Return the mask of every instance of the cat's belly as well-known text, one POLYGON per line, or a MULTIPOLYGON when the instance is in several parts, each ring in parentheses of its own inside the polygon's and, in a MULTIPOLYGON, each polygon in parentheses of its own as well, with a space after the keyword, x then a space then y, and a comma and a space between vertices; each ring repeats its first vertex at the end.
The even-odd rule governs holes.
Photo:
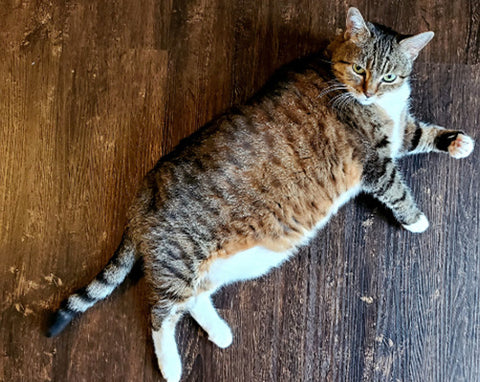
POLYGON ((313 229, 305 231, 303 239, 299 246, 306 245, 317 233, 321 229, 327 224, 332 215, 336 214, 339 209, 346 203, 353 198, 358 195, 361 190, 361 186, 357 185, 339 196, 330 208, 326 216, 321 219, 315 226, 313 229))
POLYGON ((259 277, 265 274, 271 269, 280 265, 292 255, 293 251, 277 252, 264 248, 260 246, 256 246, 244 251, 239 252, 232 256, 227 258, 220 258, 213 262, 210 267, 207 276, 208 281, 216 287, 237 281, 245 280, 259 277))
POLYGON ((260 246, 256 246, 243 251, 238 252, 229 257, 223 258, 218 258, 210 264, 208 271, 205 276, 207 283, 216 289, 222 285, 238 281, 251 279, 259 277, 265 274, 271 269, 279 266, 296 252, 297 248, 307 244, 316 234, 327 223, 331 216, 337 212, 339 208, 358 194, 360 190, 360 186, 356 186, 340 196, 330 208, 328 214, 321 219, 312 230, 305 230, 302 240, 290 249, 282 252, 274 251, 260 246))

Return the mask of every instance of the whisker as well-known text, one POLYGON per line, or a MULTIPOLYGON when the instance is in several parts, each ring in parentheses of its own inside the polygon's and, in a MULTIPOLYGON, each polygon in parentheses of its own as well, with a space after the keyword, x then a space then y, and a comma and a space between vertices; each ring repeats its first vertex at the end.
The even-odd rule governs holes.
POLYGON ((354 100, 354 98, 350 93, 346 92, 338 95, 334 97, 329 101, 332 102, 332 107, 336 108, 340 110, 344 109, 347 106, 351 104, 354 100))
POLYGON ((334 85, 328 86, 328 87, 321 91, 317 97, 318 98, 320 98, 329 93, 338 90, 346 90, 347 88, 345 85, 341 84, 336 84, 334 85))
POLYGON ((335 97, 331 100, 332 106, 333 108, 337 108, 338 106, 344 98, 344 96, 343 94, 335 97))
POLYGON ((337 100, 344 95, 343 94, 342 92, 341 94, 339 94, 330 99, 329 102, 330 103, 333 105, 335 104, 336 100, 337 100))
POLYGON ((332 98, 329 102, 333 103, 332 104, 332 106, 336 105, 341 100, 345 97, 346 97, 348 93, 340 93, 332 98))
POLYGON ((320 95, 316 98, 320 98, 328 94, 338 90, 346 90, 346 88, 340 87, 336 88, 333 88, 323 92, 319 94, 320 95))
POLYGON ((342 109, 346 108, 349 105, 353 102, 354 98, 349 93, 346 98, 345 96, 343 100, 339 107, 342 109))

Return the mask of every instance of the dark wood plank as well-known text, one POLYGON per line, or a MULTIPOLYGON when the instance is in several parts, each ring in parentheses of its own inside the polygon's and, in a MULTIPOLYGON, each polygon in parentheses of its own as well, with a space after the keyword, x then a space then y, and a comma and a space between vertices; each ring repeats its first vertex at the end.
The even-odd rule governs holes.
MULTIPOLYGON (((346 8, 343 2, 223 0, 168 1, 148 0, 141 3, 121 0, 105 3, 46 1, 31 2, 5 1, 0 6, 0 79, 0 325, 0 381, 152 381, 160 379, 151 344, 145 283, 128 281, 109 299, 88 312, 57 339, 43 337, 47 314, 72 290, 88 281, 108 260, 120 240, 127 209, 139 181, 160 156, 217 114, 252 95, 280 65, 321 48, 344 22, 346 8)), ((261 279, 225 288, 214 299, 236 335, 232 346, 224 351, 214 347, 191 318, 181 321, 177 335, 183 357, 185 381, 480 381, 479 301, 480 275, 480 186, 478 149, 469 159, 458 161, 437 155, 405 159, 403 167, 414 193, 433 225, 427 233, 417 236, 401 230, 380 204, 363 195, 340 211, 309 247, 282 268, 261 279)), ((434 30, 436 37, 420 56, 414 83, 415 102, 411 106, 421 118, 466 131, 478 139, 477 127, 480 120, 479 5, 477 1, 384 1, 354 1, 366 17, 407 33, 434 30)))

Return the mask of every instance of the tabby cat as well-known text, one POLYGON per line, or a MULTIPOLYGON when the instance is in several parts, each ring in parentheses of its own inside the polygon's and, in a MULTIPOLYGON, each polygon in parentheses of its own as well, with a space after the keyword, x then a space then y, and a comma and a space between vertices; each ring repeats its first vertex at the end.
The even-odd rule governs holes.
POLYGON ((128 222, 122 241, 112 259, 90 284, 71 295, 56 313, 48 334, 55 337, 76 316, 110 294, 124 279, 138 258, 143 257, 145 273, 152 291, 152 337, 160 369, 167 382, 179 381, 181 377, 181 362, 175 339, 175 327, 182 315, 187 311, 208 334, 210 340, 223 349, 232 343, 232 332, 211 303, 211 295, 225 284, 258 277, 284 262, 312 237, 343 204, 362 191, 371 194, 392 210, 395 217, 410 232, 424 232, 430 223, 417 206, 397 167, 396 160, 404 155, 431 152, 446 152, 456 159, 468 156, 473 151, 474 141, 462 132, 418 121, 409 113, 410 77, 414 60, 433 36, 433 31, 410 36, 401 35, 381 25, 366 23, 357 8, 349 8, 345 31, 338 35, 324 53, 301 60, 243 106, 235 107, 183 141, 148 173, 129 213, 128 222))

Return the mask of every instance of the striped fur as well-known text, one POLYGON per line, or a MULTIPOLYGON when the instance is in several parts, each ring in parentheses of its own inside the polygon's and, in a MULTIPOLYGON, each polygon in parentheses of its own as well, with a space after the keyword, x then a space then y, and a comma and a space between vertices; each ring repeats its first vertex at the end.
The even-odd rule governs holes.
POLYGON ((459 159, 468 156, 473 149, 474 141, 462 131, 452 130, 447 130, 442 127, 422 122, 417 121, 409 115, 406 126, 403 145, 403 149, 400 155, 404 155, 433 152, 448 152, 454 158, 459 159))
POLYGON ((70 323, 73 318, 82 313, 99 301, 107 297, 117 286, 121 284, 130 271, 131 271, 136 259, 135 252, 132 243, 125 234, 122 241, 114 255, 103 270, 85 287, 78 290, 61 303, 61 307, 55 314, 51 325, 47 333, 48 337, 56 336, 59 333, 70 323))
POLYGON ((181 362, 174 335, 177 322, 185 312, 189 312, 219 347, 227 347, 232 341, 232 332, 215 310, 209 297, 219 288, 228 283, 260 276, 286 261, 316 233, 341 206, 361 191, 369 192, 390 208, 406 229, 421 233, 428 225, 428 221, 417 206, 396 165, 397 158, 404 155, 433 151, 444 151, 455 157, 467 156, 473 150, 473 140, 462 133, 418 122, 409 112, 409 78, 415 58, 434 34, 429 32, 410 37, 400 35, 382 26, 365 22, 357 9, 350 8, 347 18, 347 29, 332 42, 325 54, 318 54, 295 63, 281 71, 263 90, 244 105, 232 109, 180 143, 174 151, 162 158, 146 177, 130 210, 127 230, 120 248, 107 266, 88 286, 75 293, 64 302, 49 333, 55 336, 77 315, 108 295, 126 276, 138 256, 143 255, 146 276, 151 289, 153 340, 160 369, 168 382, 179 381, 181 374, 181 362))

